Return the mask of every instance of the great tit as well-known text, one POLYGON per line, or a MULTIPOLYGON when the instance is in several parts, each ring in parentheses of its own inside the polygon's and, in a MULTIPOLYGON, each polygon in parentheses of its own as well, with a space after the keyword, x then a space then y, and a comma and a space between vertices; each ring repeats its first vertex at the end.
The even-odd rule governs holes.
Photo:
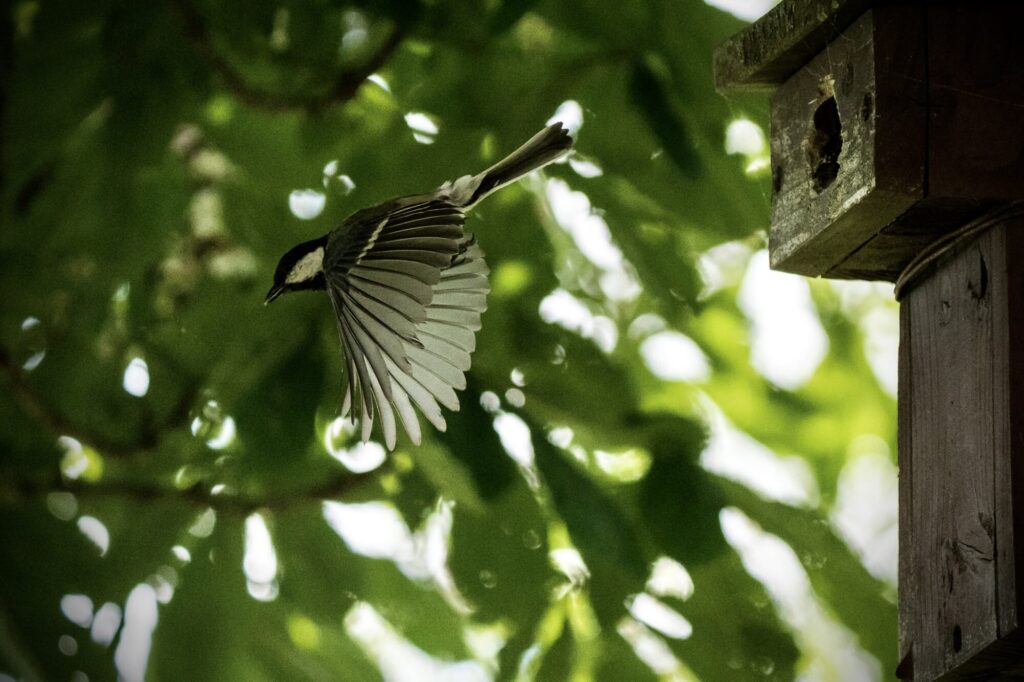
POLYGON ((460 405, 454 389, 464 389, 482 313, 486 308, 489 272, 482 249, 464 229, 465 213, 489 194, 566 154, 574 142, 560 122, 541 130, 517 150, 483 172, 448 181, 432 192, 401 197, 356 212, 328 234, 295 246, 280 258, 265 304, 286 292, 325 289, 333 309, 349 378, 341 412, 359 424, 363 442, 371 436, 375 414, 379 414, 385 443, 393 451, 396 441, 396 411, 412 442, 421 443, 421 430, 413 404, 441 432, 447 428, 439 404, 456 412, 460 405))

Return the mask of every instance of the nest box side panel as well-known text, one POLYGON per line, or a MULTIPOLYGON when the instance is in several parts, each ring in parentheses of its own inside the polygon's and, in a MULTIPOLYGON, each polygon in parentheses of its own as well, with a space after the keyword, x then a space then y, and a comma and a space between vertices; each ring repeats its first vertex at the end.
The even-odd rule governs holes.
POLYGON ((930 135, 929 195, 979 201, 1003 201, 1024 198, 1024 43, 1021 39, 1021 29, 1024 24, 1024 3, 959 3, 937 5, 928 9, 930 107, 932 111, 930 135))
POLYGON ((1024 219, 990 229, 962 250, 910 293, 901 308, 900 459, 900 657, 913 663, 902 671, 915 680, 945 679, 948 674, 989 677, 1021 662, 1022 645, 1020 622, 1024 482, 1024 412, 1019 388, 1024 360, 1013 353, 1024 332, 1024 304, 1019 293, 1024 287, 1024 219))

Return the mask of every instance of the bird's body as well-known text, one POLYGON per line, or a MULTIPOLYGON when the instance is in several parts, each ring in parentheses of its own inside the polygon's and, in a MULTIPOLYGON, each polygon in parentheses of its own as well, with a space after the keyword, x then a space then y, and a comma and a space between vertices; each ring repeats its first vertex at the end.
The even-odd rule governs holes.
POLYGON ((492 192, 565 154, 573 143, 567 132, 557 123, 546 128, 506 158, 480 174, 464 176, 429 193, 398 198, 354 213, 332 232, 294 247, 281 258, 266 303, 291 290, 326 289, 336 318, 349 379, 342 411, 360 422, 363 441, 369 439, 375 415, 379 415, 386 445, 393 450, 397 437, 396 414, 414 443, 420 443, 421 433, 414 406, 441 432, 446 426, 440 407, 460 409, 455 390, 463 389, 489 287, 483 251, 464 230, 465 212, 492 192))

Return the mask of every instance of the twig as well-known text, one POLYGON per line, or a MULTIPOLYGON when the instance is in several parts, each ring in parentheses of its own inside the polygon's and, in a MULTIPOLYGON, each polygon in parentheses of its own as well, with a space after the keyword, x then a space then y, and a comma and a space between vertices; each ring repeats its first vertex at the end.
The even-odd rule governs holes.
POLYGON ((20 678, 29 682, 37 682, 45 679, 41 668, 28 647, 16 631, 16 627, 4 605, 0 604, 0 653, 12 668, 10 672, 16 673, 20 678))
POLYGON ((218 51, 202 17, 188 0, 176 0, 175 4, 183 21, 185 34, 237 98, 251 107, 275 112, 297 111, 316 112, 328 106, 345 103, 354 96, 367 77, 380 69, 405 37, 402 27, 395 28, 373 56, 359 69, 343 72, 322 92, 314 94, 288 94, 269 91, 253 85, 228 62, 218 51))
POLYGON ((136 445, 112 440, 72 423, 44 402, 30 387, 14 364, 6 349, 0 348, 0 366, 8 376, 13 395, 25 412, 34 419, 47 427, 56 435, 67 435, 91 446, 104 453, 128 454, 137 450, 136 445))

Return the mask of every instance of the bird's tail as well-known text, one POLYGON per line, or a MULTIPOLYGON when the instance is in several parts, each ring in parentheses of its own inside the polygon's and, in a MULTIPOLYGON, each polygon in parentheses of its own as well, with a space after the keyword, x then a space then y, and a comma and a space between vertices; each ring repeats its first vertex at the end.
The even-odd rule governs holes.
POLYGON ((564 155, 572 147, 573 139, 561 123, 557 122, 543 129, 519 148, 494 165, 478 175, 459 178, 451 185, 451 197, 465 209, 470 208, 489 194, 531 172, 546 165, 564 155))

